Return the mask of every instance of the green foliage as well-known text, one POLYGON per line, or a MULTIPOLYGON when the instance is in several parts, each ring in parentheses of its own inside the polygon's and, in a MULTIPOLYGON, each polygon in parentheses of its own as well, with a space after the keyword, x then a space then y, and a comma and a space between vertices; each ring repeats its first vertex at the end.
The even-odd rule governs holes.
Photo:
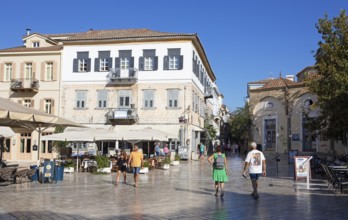
POLYGON ((348 18, 344 9, 342 10, 338 17, 331 18, 330 20, 326 14, 324 18, 320 19, 316 26, 322 37, 315 55, 316 63, 315 67, 318 71, 318 76, 309 78, 306 82, 309 87, 310 91, 318 96, 318 100, 314 107, 320 109, 318 117, 314 119, 308 117, 308 126, 312 129, 318 129, 320 133, 328 138, 341 141, 347 145, 348 129, 348 124, 346 118, 348 114, 348 28, 348 18))
MULTIPOLYGON (((58 153, 60 152, 60 149, 66 147, 68 143, 65 141, 54 141, 53 144, 53 150, 58 153)), ((66 127, 61 125, 57 125, 55 128, 54 134, 55 133, 63 133, 66 127)))
POLYGON ((205 126, 204 126, 206 130, 209 134, 212 139, 215 139, 216 138, 216 134, 217 132, 213 126, 214 125, 209 124, 205 124, 205 126))
POLYGON ((232 142, 239 143, 243 143, 245 139, 246 140, 250 138, 249 132, 251 128, 252 124, 252 120, 251 118, 252 116, 249 105, 246 102, 244 108, 239 108, 235 111, 233 113, 229 123, 230 123, 230 137, 232 142))
POLYGON ((67 167, 75 167, 76 165, 74 161, 72 160, 67 160, 64 166, 67 167))
POLYGON ((98 168, 105 168, 110 166, 110 163, 108 158, 104 156, 96 156, 96 160, 97 162, 98 168))
POLYGON ((149 167, 150 165, 148 161, 146 159, 143 163, 143 167, 149 167))
POLYGON ((177 153, 176 152, 174 160, 176 161, 180 161, 181 158, 179 154, 177 153))
POLYGON ((170 164, 171 162, 170 157, 168 156, 166 157, 165 158, 163 162, 165 164, 170 164))

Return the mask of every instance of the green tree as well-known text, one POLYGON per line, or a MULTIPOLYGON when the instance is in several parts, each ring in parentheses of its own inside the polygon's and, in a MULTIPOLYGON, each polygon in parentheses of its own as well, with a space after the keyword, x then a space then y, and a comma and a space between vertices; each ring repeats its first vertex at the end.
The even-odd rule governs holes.
POLYGON ((252 120, 251 118, 252 116, 249 105, 246 102, 244 107, 237 108, 233 113, 230 120, 230 135, 231 141, 236 143, 243 144, 248 140, 250 139, 250 132, 249 132, 252 125, 252 120))
POLYGON ((348 18, 345 10, 342 10, 339 15, 340 16, 329 19, 327 14, 317 22, 316 27, 322 39, 318 43, 319 47, 315 53, 316 65, 319 74, 308 78, 307 84, 309 87, 310 91, 318 96, 318 101, 314 107, 320 109, 317 118, 311 120, 312 127, 318 129, 319 133, 333 140, 342 141, 347 147, 348 122, 346 118, 348 114, 348 30, 348 18))
MULTIPOLYGON (((53 150, 58 153, 60 153, 60 149, 65 147, 67 146, 67 142, 65 141, 54 141, 53 144, 53 150)), ((57 125, 55 128, 55 132, 53 133, 63 133, 66 127, 67 126, 57 125)))

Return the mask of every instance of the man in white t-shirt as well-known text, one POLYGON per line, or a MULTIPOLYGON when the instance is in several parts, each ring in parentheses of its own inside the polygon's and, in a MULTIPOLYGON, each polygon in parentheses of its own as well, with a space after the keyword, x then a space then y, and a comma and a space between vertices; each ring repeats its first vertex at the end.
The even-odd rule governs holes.
POLYGON ((262 176, 266 176, 266 160, 263 153, 261 151, 257 150, 257 144, 253 141, 250 146, 251 146, 251 150, 247 155, 246 160, 245 158, 245 163, 243 171, 243 176, 246 177, 246 170, 248 166, 249 168, 249 174, 251 181, 253 189, 253 193, 251 195, 253 198, 258 199, 259 197, 257 189, 258 185, 258 180, 262 173, 262 176))

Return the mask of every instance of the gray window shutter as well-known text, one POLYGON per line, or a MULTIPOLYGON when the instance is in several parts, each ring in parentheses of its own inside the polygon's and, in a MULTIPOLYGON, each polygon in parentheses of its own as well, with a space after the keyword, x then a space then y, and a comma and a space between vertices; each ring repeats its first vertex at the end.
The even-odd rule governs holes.
POLYGON ((153 65, 154 70, 158 70, 158 57, 156 56, 152 58, 154 58, 154 64, 153 62, 154 67, 153 65))
POLYGON ((134 68, 134 57, 130 57, 130 67, 133 68, 134 68))
POLYGON ((111 69, 113 65, 112 64, 113 60, 110 56, 108 59, 108 65, 109 71, 111 69))
POLYGON ((98 54, 98 58, 109 58, 110 56, 110 51, 99 51, 98 54))
POLYGON ((139 70, 142 71, 144 70, 144 57, 139 57, 139 70))
POLYGON ((164 56, 163 67, 164 70, 168 70, 169 68, 169 57, 168 56, 164 56))
POLYGON ((95 66, 94 70, 95 72, 99 72, 100 70, 100 59, 99 58, 95 58, 95 63, 94 61, 95 65, 94 68, 95 66))
POLYGON ((91 59, 89 58, 90 59, 86 59, 87 67, 87 72, 90 72, 91 70, 91 59))
POLYGON ((131 57, 132 55, 132 51, 130 50, 120 50, 119 53, 119 57, 131 57))
POLYGON ((115 59, 115 68, 120 68, 120 59, 121 58, 117 57, 115 59))
POLYGON ((175 48, 177 49, 168 49, 168 56, 180 56, 180 48, 175 48))
POLYGON ((73 72, 78 72, 78 59, 73 59, 73 72))
POLYGON ((181 70, 183 69, 183 56, 179 56, 179 65, 178 69, 181 70))
POLYGON ((143 50, 143 56, 146 57, 152 57, 156 56, 155 50, 154 49, 151 49, 147 50, 143 50))

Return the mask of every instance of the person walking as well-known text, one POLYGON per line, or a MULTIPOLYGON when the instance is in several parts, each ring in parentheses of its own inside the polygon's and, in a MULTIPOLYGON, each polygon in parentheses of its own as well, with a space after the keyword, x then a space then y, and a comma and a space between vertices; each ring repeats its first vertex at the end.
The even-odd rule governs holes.
POLYGON ((251 146, 251 150, 247 155, 244 166, 243 171, 243 176, 246 177, 246 169, 249 168, 249 174, 252 185, 253 191, 251 195, 254 199, 258 199, 259 195, 257 190, 258 186, 258 179, 259 179, 261 175, 266 177, 266 160, 263 153, 261 151, 257 150, 257 144, 253 141, 250 146, 251 146))
POLYGON ((215 196, 218 196, 219 190, 220 188, 220 196, 223 197, 224 195, 224 183, 228 181, 227 168, 227 161, 226 156, 222 152, 221 146, 217 146, 216 148, 216 152, 211 155, 208 159, 209 164, 212 165, 213 169, 213 179, 215 182, 215 196))
POLYGON ((128 160, 128 166, 131 165, 134 177, 134 187, 137 187, 138 185, 138 178, 140 170, 143 166, 143 155, 140 151, 139 153, 138 147, 139 146, 135 145, 133 151, 132 151, 128 160))
POLYGON ((203 159, 204 157, 205 147, 203 143, 201 143, 199 151, 200 151, 200 159, 203 159))
POLYGON ((117 167, 118 167, 117 172, 116 180, 116 184, 117 186, 121 175, 122 174, 123 174, 124 182, 125 185, 126 183, 127 166, 128 159, 127 161, 127 153, 124 151, 122 151, 122 152, 116 163, 117 167))

